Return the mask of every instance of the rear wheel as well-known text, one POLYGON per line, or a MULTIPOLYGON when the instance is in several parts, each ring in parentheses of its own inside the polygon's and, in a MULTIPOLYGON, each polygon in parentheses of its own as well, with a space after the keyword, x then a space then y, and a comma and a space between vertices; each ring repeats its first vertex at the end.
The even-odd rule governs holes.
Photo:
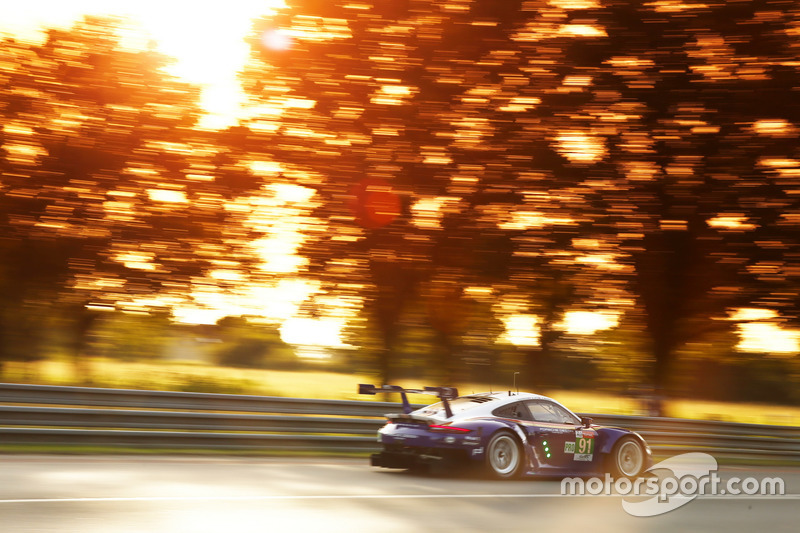
POLYGON ((493 435, 487 447, 486 456, 486 462, 488 473, 493 477, 503 479, 509 479, 518 476, 522 469, 523 461, 523 456, 521 448, 516 438, 510 433, 503 431, 493 435))
POLYGON ((634 478, 640 475, 645 465, 645 453, 641 443, 631 437, 624 437, 617 442, 610 457, 611 462, 610 467, 611 474, 617 477, 621 477, 634 478))

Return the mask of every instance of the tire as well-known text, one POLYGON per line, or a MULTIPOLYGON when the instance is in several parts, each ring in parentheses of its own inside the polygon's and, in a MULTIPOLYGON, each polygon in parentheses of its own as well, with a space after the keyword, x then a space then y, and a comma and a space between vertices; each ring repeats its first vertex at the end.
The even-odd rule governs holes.
POLYGON ((632 437, 622 437, 615 445, 609 459, 610 463, 609 471, 612 476, 622 478, 636 478, 641 474, 645 466, 645 452, 642 444, 632 437))
POLYGON ((486 448, 486 463, 487 473, 492 477, 498 479, 511 479, 517 477, 521 473, 524 461, 522 450, 517 439, 511 433, 504 431, 500 431, 492 436, 486 448))

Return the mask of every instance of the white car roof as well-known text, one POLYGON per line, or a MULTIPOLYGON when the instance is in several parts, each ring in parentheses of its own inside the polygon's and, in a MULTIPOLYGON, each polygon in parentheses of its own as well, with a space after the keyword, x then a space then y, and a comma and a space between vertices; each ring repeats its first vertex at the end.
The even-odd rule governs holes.
POLYGON ((552 400, 551 398, 538 394, 523 392, 513 392, 504 391, 500 392, 486 392, 461 396, 461 397, 486 396, 494 398, 498 400, 507 400, 506 404, 511 401, 517 401, 523 399, 539 399, 552 400))
MULTIPOLYGON (((470 418, 489 415, 499 407, 522 400, 544 400, 553 402, 563 407, 563 405, 549 397, 531 393, 520 393, 504 391, 505 392, 488 392, 465 395, 450 401, 453 416, 451 420, 456 420, 462 418, 470 418)), ((424 407, 413 412, 415 414, 443 420, 447 419, 443 402, 438 402, 431 405, 424 407)))

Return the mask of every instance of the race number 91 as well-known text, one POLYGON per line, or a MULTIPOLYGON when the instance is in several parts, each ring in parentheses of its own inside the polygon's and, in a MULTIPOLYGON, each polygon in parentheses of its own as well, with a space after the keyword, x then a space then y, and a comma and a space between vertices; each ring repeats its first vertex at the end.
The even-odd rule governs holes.
POLYGON ((580 454, 593 454, 594 438, 589 438, 581 437, 576 439, 575 448, 575 453, 580 454))

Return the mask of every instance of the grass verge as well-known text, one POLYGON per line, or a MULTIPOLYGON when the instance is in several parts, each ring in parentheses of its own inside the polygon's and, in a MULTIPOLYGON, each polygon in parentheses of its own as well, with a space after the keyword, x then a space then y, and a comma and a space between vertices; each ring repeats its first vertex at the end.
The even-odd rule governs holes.
POLYGON ((238 450, 221 450, 197 448, 143 448, 116 446, 97 446, 54 444, 34 445, 12 444, 0 444, 0 454, 48 454, 71 455, 142 455, 153 456, 157 455, 180 456, 234 456, 299 457, 368 457, 371 452, 351 452, 324 450, 270 450, 266 449, 238 450))
MULTIPOLYGON (((93 359, 86 365, 90 370, 88 376, 76 377, 73 365, 66 361, 48 360, 30 363, 6 363, 0 381, 54 385, 72 385, 81 384, 95 387, 257 395, 327 399, 400 401, 397 397, 361 396, 356 393, 358 383, 377 383, 375 376, 314 370, 296 371, 221 367, 198 362, 157 361, 153 362, 130 362, 107 359, 93 359)), ((732 403, 677 399, 666 401, 666 415, 671 417, 741 422, 758 424, 800 426, 800 407, 747 403, 732 403)), ((641 403, 629 396, 599 391, 547 390, 541 392, 560 401, 576 412, 634 415, 644 414, 641 403)), ((481 392, 489 388, 484 384, 459 384, 460 393, 481 392)), ((409 399, 414 403, 426 404, 433 401, 431 396, 413 395, 409 399)), ((397 384, 409 387, 418 387, 424 384, 423 380, 400 380, 397 384)))

